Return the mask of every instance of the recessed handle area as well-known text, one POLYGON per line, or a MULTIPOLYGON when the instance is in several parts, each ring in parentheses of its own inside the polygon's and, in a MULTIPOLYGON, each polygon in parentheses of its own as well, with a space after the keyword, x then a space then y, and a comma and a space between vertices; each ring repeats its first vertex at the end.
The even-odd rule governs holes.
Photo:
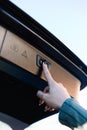
POLYGON ((39 68, 43 68, 42 67, 43 62, 46 62, 44 63, 48 65, 47 66, 49 69, 51 64, 45 59, 39 55, 37 53, 36 58, 36 64, 39 68))
POLYGON ((43 62, 45 62, 45 65, 46 63, 49 70, 50 64, 46 59, 45 59, 39 55, 37 53, 36 58, 36 64, 38 67, 37 76, 40 77, 41 77, 43 69, 42 66, 43 62))

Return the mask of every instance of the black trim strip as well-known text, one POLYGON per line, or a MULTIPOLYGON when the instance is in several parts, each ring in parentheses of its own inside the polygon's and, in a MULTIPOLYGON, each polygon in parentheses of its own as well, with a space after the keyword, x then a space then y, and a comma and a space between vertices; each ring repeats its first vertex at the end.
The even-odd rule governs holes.
POLYGON ((38 90, 39 88, 39 90, 43 90, 47 85, 47 82, 44 80, 40 78, 37 78, 39 77, 29 72, 14 64, 2 58, 0 58, 0 72, 3 72, 9 75, 10 76, 14 77, 22 82, 23 82, 28 85, 31 86, 32 86, 38 90))

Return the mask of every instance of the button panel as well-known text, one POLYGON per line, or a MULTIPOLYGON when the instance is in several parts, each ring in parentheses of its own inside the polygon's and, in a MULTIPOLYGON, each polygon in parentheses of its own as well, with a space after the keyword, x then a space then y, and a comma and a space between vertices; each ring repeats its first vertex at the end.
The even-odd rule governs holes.
MULTIPOLYGON (((50 71, 51 73, 53 78, 58 82, 62 82, 69 92, 71 96, 76 97, 78 96, 78 93, 80 89, 80 84, 81 84, 79 80, 65 69, 55 62, 50 58, 48 57, 40 51, 16 35, 12 33, 9 31, 7 31, 4 41, 3 46, 1 52, 1 57, 3 57, 5 59, 10 61, 19 66, 32 73, 36 75, 38 73, 38 69, 41 64, 44 61, 42 60, 46 60, 48 64, 49 68, 51 64, 51 68, 50 71), (40 56, 37 58, 38 60, 36 64, 36 59, 37 55, 40 56)), ((39 71, 39 75, 42 79, 46 80, 45 76, 44 75, 41 71, 39 71)))
POLYGON ((31 72, 36 73, 37 69, 37 65, 36 67, 32 67, 35 66, 36 62, 36 54, 32 47, 31 46, 30 47, 28 43, 20 38, 14 34, 8 31, 7 32, 4 42, 3 47, 1 52, 1 56, 6 59, 14 63, 15 64, 16 64, 21 67, 31 72))

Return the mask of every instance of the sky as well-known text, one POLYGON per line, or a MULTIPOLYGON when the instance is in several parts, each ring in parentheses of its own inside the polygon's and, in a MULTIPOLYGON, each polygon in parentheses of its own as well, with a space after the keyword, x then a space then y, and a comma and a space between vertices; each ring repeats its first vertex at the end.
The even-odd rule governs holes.
MULTIPOLYGON (((14 3, 28 14, 37 21, 49 31, 54 35, 61 41, 71 50, 87 65, 87 25, 87 0, 42 0, 44 1, 40 0, 10 0, 14 3)), ((58 129, 63 130, 61 129, 68 130, 70 129, 68 128, 64 128, 64 126, 60 126, 62 125, 58 122, 58 115, 56 114, 52 116, 51 116, 36 123, 32 125, 27 129, 25 130, 34 130, 37 128, 41 130, 46 129, 44 128, 48 129, 53 130, 53 129, 58 130, 58 129)), ((85 89, 80 92, 79 101, 83 107, 85 107, 87 110, 87 104, 84 100, 84 97, 86 100, 87 96, 87 86, 85 89)))
POLYGON ((61 41, 71 50, 87 65, 87 45, 87 35, 86 37, 87 31, 87 0, 42 0, 44 1, 39 0, 35 1, 36 0, 10 0, 32 17, 53 34, 61 41))

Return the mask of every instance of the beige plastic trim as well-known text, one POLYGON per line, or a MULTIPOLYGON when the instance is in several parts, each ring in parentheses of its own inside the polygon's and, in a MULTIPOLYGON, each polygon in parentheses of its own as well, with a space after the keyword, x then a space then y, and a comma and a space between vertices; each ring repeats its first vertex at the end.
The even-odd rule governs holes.
MULTIPOLYGON (((8 30, 4 41, 3 47, 1 51, 1 57, 2 57, 12 62, 28 71, 36 75, 38 70, 38 68, 36 64, 36 56, 37 54, 44 58, 45 59, 50 63, 51 63, 50 70, 51 73, 54 79, 58 82, 62 82, 69 92, 71 96, 75 97, 76 99, 78 96, 78 95, 80 88, 81 83, 80 83, 79 79, 78 79, 70 73, 65 69, 55 62, 50 58, 45 55, 40 51, 16 35, 12 33, 9 31, 8 30)), ((43 74, 42 74, 41 78, 46 80, 43 74)))
POLYGON ((4 38, 6 30, 6 29, 1 26, 0 27, 0 51, 1 53, 1 49, 4 38))

